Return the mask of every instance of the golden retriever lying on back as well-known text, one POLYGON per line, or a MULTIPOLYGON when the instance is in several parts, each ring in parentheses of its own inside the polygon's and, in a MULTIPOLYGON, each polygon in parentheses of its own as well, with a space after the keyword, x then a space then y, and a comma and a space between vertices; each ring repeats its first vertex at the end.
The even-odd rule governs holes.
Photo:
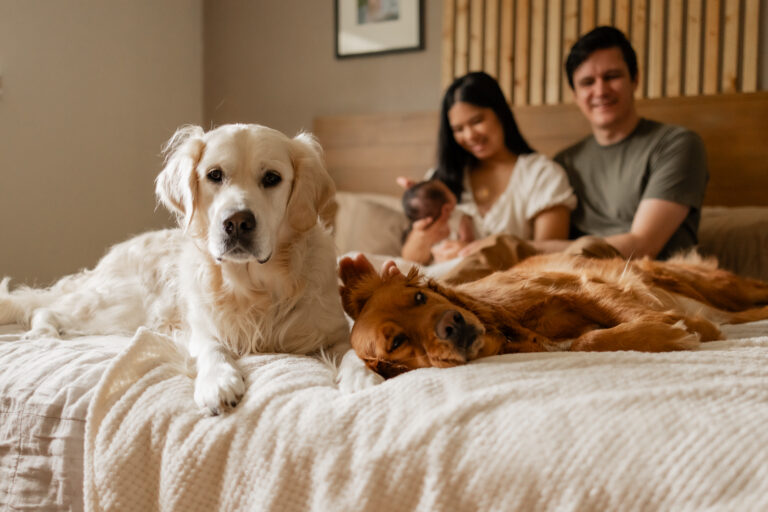
POLYGON ((358 355, 374 371, 385 377, 391 377, 412 369, 427 367, 446 367, 463 364, 476 358, 504 353, 565 350, 582 351, 636 350, 654 352, 695 348, 699 342, 721 339, 722 335, 716 324, 745 322, 768 318, 768 284, 756 280, 739 277, 695 256, 668 262, 660 262, 647 259, 627 262, 622 259, 593 259, 567 254, 531 256, 509 270, 492 274, 480 280, 451 288, 423 278, 414 269, 405 277, 392 262, 386 263, 380 276, 364 256, 341 259, 340 267, 342 301, 346 311, 355 321, 351 335, 351 344, 358 355))
POLYGON ((181 128, 166 146, 166 166, 156 180, 157 199, 178 216, 181 229, 146 233, 114 246, 95 268, 64 278, 46 290, 23 288, 8 293, 7 278, 0 286, 0 323, 17 322, 29 327, 26 338, 78 334, 132 333, 141 326, 168 333, 180 332, 197 364, 194 398, 198 405, 216 414, 224 407, 235 407, 246 389, 233 358, 252 352, 287 352, 305 354, 347 339, 348 328, 337 291, 335 247, 328 232, 318 224, 318 215, 333 197, 334 184, 324 168, 320 147, 310 134, 301 134, 292 139, 275 130, 260 125, 225 125, 205 133, 201 127, 181 128))

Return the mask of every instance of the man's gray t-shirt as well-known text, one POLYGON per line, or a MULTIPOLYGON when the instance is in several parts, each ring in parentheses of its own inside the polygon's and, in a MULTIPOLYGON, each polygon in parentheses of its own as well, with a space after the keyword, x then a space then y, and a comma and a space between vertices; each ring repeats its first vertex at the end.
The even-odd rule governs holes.
POLYGON ((708 180, 705 148, 698 134, 682 127, 641 119, 636 128, 626 139, 612 145, 600 146, 592 135, 560 152, 554 159, 565 168, 579 202, 571 217, 571 239, 586 234, 605 236, 629 232, 640 201, 651 198, 662 199, 691 207, 688 215, 658 255, 659 259, 665 259, 676 252, 696 245, 701 206, 708 180))

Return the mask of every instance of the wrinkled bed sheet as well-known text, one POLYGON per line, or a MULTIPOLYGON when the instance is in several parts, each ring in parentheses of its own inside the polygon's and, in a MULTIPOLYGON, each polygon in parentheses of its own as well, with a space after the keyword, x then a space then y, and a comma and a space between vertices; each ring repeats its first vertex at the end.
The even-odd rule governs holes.
POLYGON ((340 392, 332 368, 313 358, 275 354, 249 356, 240 361, 249 387, 243 402, 231 413, 211 419, 200 412, 193 402, 193 372, 185 354, 164 337, 142 330, 134 338, 94 337, 65 340, 18 341, 15 334, 0 335, 0 504, 11 510, 356 510, 768 510, 768 322, 726 327, 730 340, 706 344, 699 351, 655 354, 629 352, 516 354, 487 358, 459 368, 417 370, 357 393, 340 392))
POLYGON ((272 354, 246 357, 241 363, 247 375, 248 390, 242 403, 231 414, 210 418, 198 411, 193 402, 193 382, 185 357, 167 340, 151 332, 141 331, 105 372, 91 399, 86 431, 85 500, 87 510, 407 510, 768 510, 768 321, 727 329, 733 339, 707 344, 699 351, 653 354, 631 352, 515 354, 487 358, 459 368, 417 370, 357 393, 342 393, 335 384, 333 370, 314 358, 272 354))

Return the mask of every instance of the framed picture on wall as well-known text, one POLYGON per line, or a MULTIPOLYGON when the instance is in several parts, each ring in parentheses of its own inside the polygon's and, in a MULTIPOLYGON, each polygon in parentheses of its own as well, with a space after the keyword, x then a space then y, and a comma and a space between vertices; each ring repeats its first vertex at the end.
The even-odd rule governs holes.
POLYGON ((335 0, 335 49, 337 58, 345 58, 424 49, 423 30, 423 0, 335 0))

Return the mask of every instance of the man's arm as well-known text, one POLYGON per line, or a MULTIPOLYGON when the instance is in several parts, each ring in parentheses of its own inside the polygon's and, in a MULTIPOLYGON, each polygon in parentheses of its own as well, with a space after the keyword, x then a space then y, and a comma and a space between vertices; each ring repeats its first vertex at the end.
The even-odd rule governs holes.
POLYGON ((612 245, 626 258, 639 258, 645 256, 656 257, 685 219, 691 207, 662 199, 652 199, 648 198, 641 201, 636 212, 629 232, 605 237, 606 242, 612 245))

